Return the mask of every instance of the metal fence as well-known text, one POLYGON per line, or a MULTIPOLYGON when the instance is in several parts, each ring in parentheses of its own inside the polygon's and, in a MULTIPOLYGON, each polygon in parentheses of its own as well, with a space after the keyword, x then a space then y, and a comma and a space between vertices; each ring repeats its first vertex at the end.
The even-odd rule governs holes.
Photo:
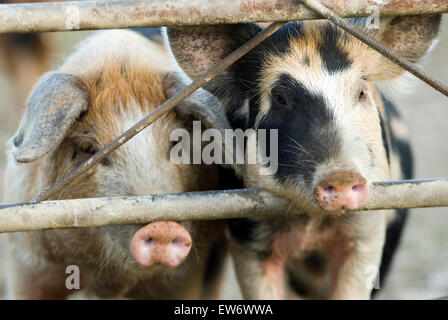
MULTIPOLYGON (((248 189, 118 198, 107 198, 45 201, 75 179, 82 176, 103 159, 198 89, 204 85, 284 25, 282 21, 327 18, 448 97, 448 87, 434 79, 415 65, 391 51, 359 29, 347 23, 342 17, 363 17, 372 14, 367 9, 368 1, 326 0, 278 0, 274 1, 258 0, 210 0, 206 2, 200 0, 154 1, 120 1, 96 1, 19 4, 0 4, 0 33, 58 31, 186 25, 264 22, 274 22, 184 89, 164 103, 99 151, 88 160, 37 195, 27 204, 0 204, 0 232, 7 232, 74 227, 80 227, 144 223, 157 220, 184 220, 221 219, 245 217, 269 217, 301 214, 289 202, 265 191, 248 189), (204 205, 212 199, 214 204, 213 213, 204 205)), ((369 210, 448 206, 448 179, 375 182, 360 214, 367 214, 369 210)), ((448 12, 448 0, 389 0, 379 8, 382 15, 398 15, 448 12)))

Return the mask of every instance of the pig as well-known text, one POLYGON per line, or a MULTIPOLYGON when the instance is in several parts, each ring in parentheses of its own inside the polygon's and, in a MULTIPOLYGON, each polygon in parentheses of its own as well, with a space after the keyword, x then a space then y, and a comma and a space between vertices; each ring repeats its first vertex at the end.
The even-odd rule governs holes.
MULTIPOLYGON (((88 159, 100 149, 161 104, 168 98, 166 87, 173 83, 177 76, 166 52, 159 45, 132 31, 112 30, 96 33, 83 41, 55 70, 46 74, 37 82, 29 97, 26 110, 16 134, 8 143, 4 201, 11 203, 28 201, 45 188, 88 159)), ((194 222, 157 221, 146 225, 135 225, 44 230, 8 234, 8 243, 6 296, 10 299, 62 299, 71 297, 74 292, 81 298, 109 298, 176 299, 210 297, 217 289, 220 253, 215 248, 224 248, 223 222, 202 221, 194 222), (67 277, 78 269, 80 277, 80 291, 73 291, 76 287, 66 285, 67 277)), ((213 165, 194 165, 176 164, 170 161, 170 151, 174 142, 170 140, 170 133, 177 128, 191 130, 192 119, 203 123, 228 125, 227 119, 215 97, 206 91, 199 90, 121 147, 82 177, 78 178, 51 198, 55 200, 82 198, 130 196, 209 190, 218 187, 218 168, 213 165)))
MULTIPOLYGON (((246 187, 263 188, 290 201, 301 214, 296 217, 262 219, 248 218, 229 221, 231 251, 238 280, 244 297, 250 299, 370 299, 376 273, 380 272, 382 281, 390 264, 406 219, 405 211, 399 212, 383 211, 364 213, 349 212, 359 209, 366 200, 372 182, 412 177, 412 153, 406 137, 406 131, 394 106, 377 88, 377 84, 399 78, 404 71, 389 60, 329 21, 288 22, 261 44, 204 87, 221 101, 232 128, 276 130, 278 141, 268 139, 265 144, 258 142, 258 148, 270 150, 271 144, 276 144, 278 168, 267 174, 260 174, 266 165, 261 162, 254 164, 245 163, 238 172, 246 187)), ((263 29, 255 24, 217 26, 169 27, 164 30, 164 38, 174 60, 189 77, 195 78, 263 29)), ((437 35, 441 19, 440 15, 424 15, 382 18, 380 30, 366 30, 375 38, 414 63, 427 53, 437 35)), ((350 19, 351 23, 360 27, 365 25, 364 19, 350 19)))

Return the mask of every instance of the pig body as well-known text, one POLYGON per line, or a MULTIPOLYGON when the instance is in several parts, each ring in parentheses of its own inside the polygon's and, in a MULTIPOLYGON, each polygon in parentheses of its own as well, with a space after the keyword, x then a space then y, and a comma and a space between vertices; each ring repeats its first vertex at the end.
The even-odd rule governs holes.
MULTIPOLYGON (((49 185, 87 159, 98 150, 165 101, 164 78, 173 69, 165 52, 160 46, 131 31, 103 31, 89 37, 54 71, 44 76, 35 87, 28 101, 27 109, 17 133, 8 143, 4 201, 12 203, 28 201, 49 185)), ((212 250, 221 240, 223 227, 221 222, 186 222, 181 224, 171 221, 162 221, 143 226, 116 226, 96 228, 50 230, 9 234, 7 288, 7 298, 49 299, 66 297, 73 292, 66 287, 67 267, 73 265, 79 268, 81 294, 86 297, 113 298, 145 298, 170 299, 199 298, 214 289, 212 276, 206 274, 207 262, 212 250)), ((178 112, 182 106, 176 110, 169 112, 92 169, 83 178, 79 178, 57 194, 51 199, 64 199, 173 193, 212 189, 217 185, 217 167, 178 165, 171 162, 169 156, 172 143, 169 138, 171 131, 177 128, 190 129, 186 117, 178 112)), ((210 94, 198 92, 195 96, 205 102, 210 94)), ((188 119, 196 117, 193 111, 188 119)))
MULTIPOLYGON (((267 175, 260 175, 263 164, 251 165, 246 163, 240 171, 246 187, 264 188, 291 201, 303 214, 295 218, 259 219, 241 219, 229 221, 232 252, 238 279, 244 296, 251 299, 287 299, 294 298, 369 299, 382 260, 384 264, 382 276, 389 265, 405 220, 405 211, 395 217, 392 212, 346 213, 360 207, 366 199, 371 182, 412 177, 412 159, 403 128, 393 107, 376 88, 376 81, 392 80, 404 71, 356 39, 327 21, 289 22, 212 82, 206 88, 219 98, 224 106, 233 128, 278 130, 278 169, 267 175), (388 224, 392 227, 386 232, 388 224)), ((167 28, 165 38, 177 62, 190 77, 194 78, 261 30, 256 24, 229 26, 167 28)), ((415 62, 426 53, 438 31, 440 15, 382 18, 381 30, 370 31, 373 36, 403 56, 415 62)), ((352 20, 354 24, 362 25, 363 20, 352 20)), ((264 149, 275 140, 268 141, 264 149)))

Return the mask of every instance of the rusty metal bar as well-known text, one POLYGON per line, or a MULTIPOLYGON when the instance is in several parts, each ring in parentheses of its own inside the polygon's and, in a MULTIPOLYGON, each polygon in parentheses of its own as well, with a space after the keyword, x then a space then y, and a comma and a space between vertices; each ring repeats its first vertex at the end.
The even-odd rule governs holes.
POLYGON ((277 22, 272 24, 230 54, 219 63, 197 79, 184 89, 158 107, 145 117, 112 141, 86 161, 57 181, 32 199, 29 203, 36 203, 47 199, 59 191, 74 180, 87 172, 91 168, 141 131, 159 118, 164 114, 172 109, 184 99, 211 80, 244 55, 281 27, 284 23, 277 22))
MULTIPOLYGON (((80 30, 150 27, 159 26, 182 25, 221 24, 317 19, 319 15, 305 7, 295 0, 198 0, 114 0, 110 1, 97 1, 15 4, 0 4, 0 33, 15 33, 80 30)), ((448 0, 385 0, 383 5, 377 5, 382 15, 397 15, 431 13, 448 13, 448 0)), ((371 0, 321 0, 322 4, 336 12, 342 17, 359 17, 371 15, 372 6, 375 2, 371 0)))
POLYGON ((448 86, 432 78, 432 76, 407 59, 394 52, 357 27, 356 27, 343 19, 337 14, 322 4, 320 0, 299 0, 308 7, 323 17, 331 21, 335 24, 365 43, 372 48, 381 54, 417 77, 441 93, 448 97, 448 86))
MULTIPOLYGON (((272 218, 280 216, 292 216, 302 214, 299 210, 286 200, 263 190, 242 189, 238 190, 214 191, 175 194, 152 195, 135 197, 83 199, 51 201, 47 201, 37 204, 0 205, 0 232, 12 232, 59 228, 87 227, 130 224, 142 224, 158 220, 173 220, 177 221, 226 219, 248 217, 261 217, 272 218), (213 201, 213 208, 207 205, 213 201)), ((448 206, 448 179, 435 179, 433 180, 415 180, 373 183, 369 197, 362 209, 361 214, 370 214, 363 211, 371 210, 396 209, 424 207, 448 206)))

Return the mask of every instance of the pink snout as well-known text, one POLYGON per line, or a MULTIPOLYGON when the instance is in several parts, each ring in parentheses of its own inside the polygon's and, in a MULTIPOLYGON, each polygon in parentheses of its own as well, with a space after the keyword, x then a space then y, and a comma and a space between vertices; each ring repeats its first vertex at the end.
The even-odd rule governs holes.
POLYGON ((136 232, 131 242, 130 248, 132 255, 138 264, 147 267, 157 264, 169 267, 174 267, 180 264, 188 255, 191 249, 192 241, 190 234, 183 226, 176 222, 170 221, 158 221, 149 224, 143 227, 136 232))
POLYGON ((349 210, 355 210, 361 207, 368 195, 369 187, 364 177, 363 177, 357 173, 348 171, 342 171, 331 174, 327 176, 319 182, 314 191, 316 201, 323 210, 328 211, 338 211, 342 209, 349 210))

